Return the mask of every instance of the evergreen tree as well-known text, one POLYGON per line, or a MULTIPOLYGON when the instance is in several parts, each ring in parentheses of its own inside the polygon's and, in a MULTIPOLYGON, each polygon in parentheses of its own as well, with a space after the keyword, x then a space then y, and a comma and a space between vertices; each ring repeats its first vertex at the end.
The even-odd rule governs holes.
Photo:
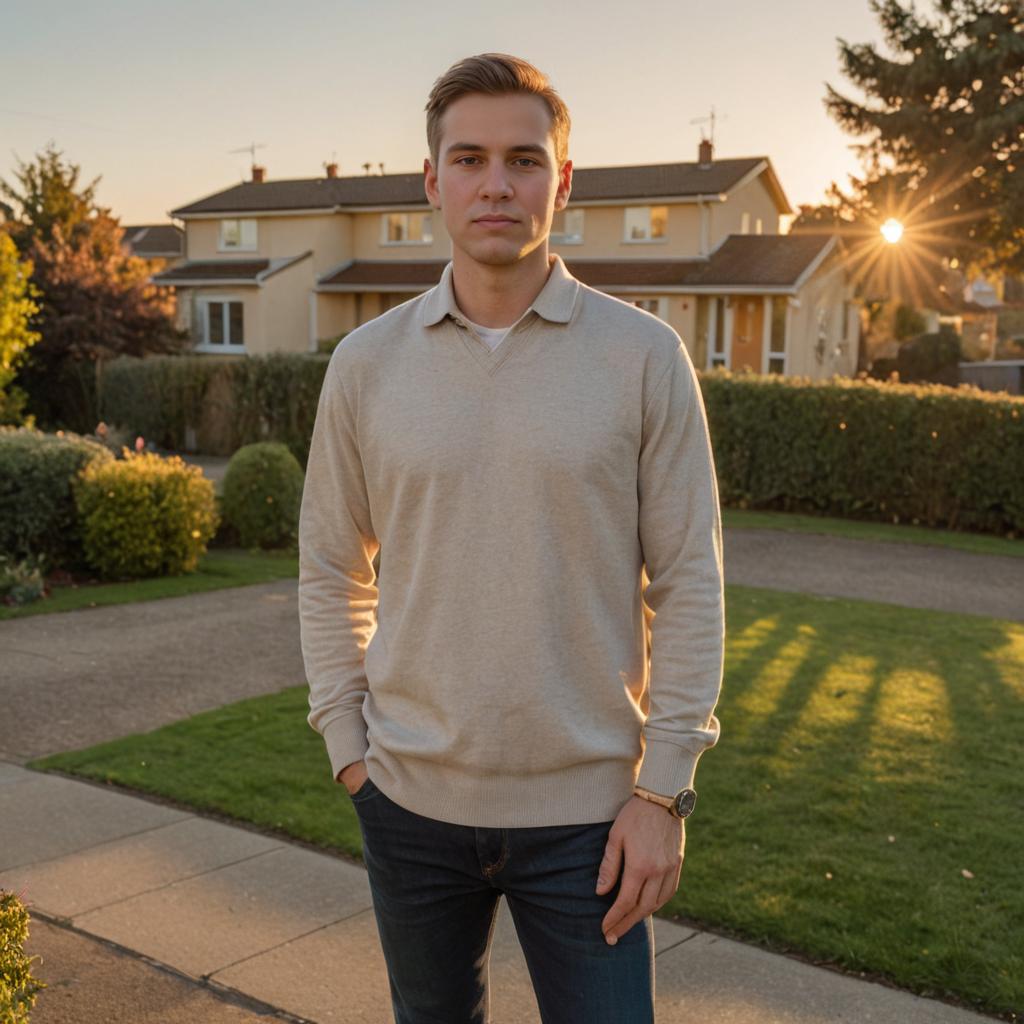
POLYGON ((1024 176, 1017 173, 1024 159, 1024 19, 1021 0, 934 0, 930 18, 901 0, 869 0, 893 56, 886 56, 873 45, 838 42, 843 74, 864 93, 865 101, 853 100, 827 85, 826 108, 846 132, 866 140, 854 147, 864 162, 864 178, 853 178, 848 193, 833 184, 824 207, 803 210, 794 227, 801 228, 828 221, 873 230, 890 216, 905 225, 907 242, 934 268, 945 258, 971 272, 1024 272, 1024 176))

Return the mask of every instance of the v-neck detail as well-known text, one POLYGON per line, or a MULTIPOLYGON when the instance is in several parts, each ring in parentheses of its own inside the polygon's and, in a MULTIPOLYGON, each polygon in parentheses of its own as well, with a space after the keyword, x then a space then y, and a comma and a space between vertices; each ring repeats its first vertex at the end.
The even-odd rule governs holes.
POLYGON ((512 325, 502 341, 493 350, 467 326, 463 326, 449 315, 445 324, 450 330, 454 331, 470 354, 488 375, 493 375, 533 332, 541 316, 532 308, 528 314, 512 325))

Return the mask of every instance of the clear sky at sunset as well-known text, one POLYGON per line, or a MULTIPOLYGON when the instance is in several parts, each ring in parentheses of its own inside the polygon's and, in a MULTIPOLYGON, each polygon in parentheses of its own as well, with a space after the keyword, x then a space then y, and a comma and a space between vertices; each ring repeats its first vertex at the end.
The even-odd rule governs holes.
POLYGON ((249 178, 250 155, 228 152, 258 142, 257 159, 271 179, 316 177, 333 157, 344 175, 362 174, 365 161, 390 173, 420 171, 426 151, 423 108, 433 80, 462 56, 493 50, 522 55, 546 72, 571 109, 570 155, 576 167, 695 160, 701 129, 690 122, 717 108, 716 156, 769 155, 792 205, 821 200, 829 183, 859 169, 850 142, 823 110, 825 82, 850 93, 839 71, 836 37, 853 42, 877 41, 881 34, 866 0, 700 0, 636 2, 524 0, 501 4, 451 0, 340 0, 291 3, 179 0, 175 3, 35 0, 0 8, 0 176, 12 183, 17 160, 30 161, 51 139, 80 170, 82 183, 101 176, 97 198, 125 223, 163 222, 171 209, 249 178))

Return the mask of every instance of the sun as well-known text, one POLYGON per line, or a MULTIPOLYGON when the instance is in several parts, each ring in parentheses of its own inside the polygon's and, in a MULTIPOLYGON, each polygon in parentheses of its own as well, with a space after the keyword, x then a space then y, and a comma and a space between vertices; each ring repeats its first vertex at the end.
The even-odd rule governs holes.
POLYGON ((895 244, 899 242, 903 234, 904 230, 903 224, 895 218, 891 217, 883 223, 880 228, 881 233, 887 243, 891 244, 895 244))

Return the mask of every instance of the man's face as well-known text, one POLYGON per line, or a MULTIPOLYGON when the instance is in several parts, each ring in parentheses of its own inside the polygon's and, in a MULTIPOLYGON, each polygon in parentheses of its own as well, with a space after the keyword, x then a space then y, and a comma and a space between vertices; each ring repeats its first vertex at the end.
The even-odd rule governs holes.
POLYGON ((443 116, 437 168, 427 159, 424 163, 426 195, 433 205, 441 208, 453 246, 478 263, 497 266, 515 263, 540 246, 549 234, 554 211, 564 209, 571 189, 571 160, 558 169, 550 130, 551 114, 539 96, 518 94, 493 95, 468 93, 450 105, 443 116))

